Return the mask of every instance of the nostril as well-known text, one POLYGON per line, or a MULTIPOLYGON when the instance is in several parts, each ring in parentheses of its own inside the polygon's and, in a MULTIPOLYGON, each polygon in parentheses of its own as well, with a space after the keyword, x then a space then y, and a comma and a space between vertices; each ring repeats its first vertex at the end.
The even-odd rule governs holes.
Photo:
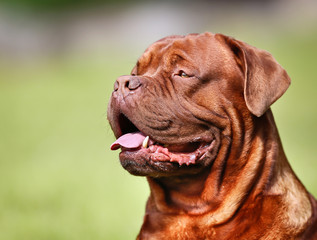
POLYGON ((130 81, 129 80, 126 84, 126 87, 130 88, 128 89, 130 90, 134 90, 138 88, 139 86, 140 88, 141 83, 139 79, 137 78, 131 78, 130 81))
POLYGON ((114 91, 116 92, 120 91, 123 94, 128 94, 129 92, 130 91, 135 90, 141 86, 141 81, 136 77, 130 76, 124 75, 126 76, 122 76, 117 79, 114 84, 114 91))

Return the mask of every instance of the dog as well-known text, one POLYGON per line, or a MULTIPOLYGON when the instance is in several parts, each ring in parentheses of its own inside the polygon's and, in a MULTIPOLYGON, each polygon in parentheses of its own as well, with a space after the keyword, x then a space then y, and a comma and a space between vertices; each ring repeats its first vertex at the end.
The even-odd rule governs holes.
POLYGON ((117 140, 111 145, 111 150, 122 149, 119 157, 122 166, 133 175, 146 176, 149 184, 151 193, 147 202, 143 225, 137 239, 177 239, 181 240, 210 239, 222 240, 227 239, 317 239, 317 204, 296 176, 287 161, 270 107, 275 101, 281 97, 290 85, 290 78, 286 72, 269 53, 222 34, 205 33, 182 36, 171 36, 161 39, 150 46, 138 60, 130 75, 121 76, 115 81, 114 88, 108 107, 108 119, 117 140))

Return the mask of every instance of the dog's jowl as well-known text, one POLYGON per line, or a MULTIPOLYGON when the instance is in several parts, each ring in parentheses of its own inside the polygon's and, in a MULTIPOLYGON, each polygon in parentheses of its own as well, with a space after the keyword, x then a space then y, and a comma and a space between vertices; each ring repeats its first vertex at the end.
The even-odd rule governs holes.
POLYGON ((310 195, 291 169, 284 152, 270 107, 286 91, 290 84, 290 78, 286 72, 269 53, 224 35, 206 33, 183 36, 171 36, 160 40, 151 45, 138 60, 130 75, 121 76, 115 82, 108 109, 108 119, 117 140, 112 144, 111 149, 121 149, 120 160, 123 167, 133 175, 146 176, 151 190, 146 209, 144 221, 137 239, 177 239, 181 240, 210 239, 266 239, 317 239, 317 205, 315 199, 310 195))

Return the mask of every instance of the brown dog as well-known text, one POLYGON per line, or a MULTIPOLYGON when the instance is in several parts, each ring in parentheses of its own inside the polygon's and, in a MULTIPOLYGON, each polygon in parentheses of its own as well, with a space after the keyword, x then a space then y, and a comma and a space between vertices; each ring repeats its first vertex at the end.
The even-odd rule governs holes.
POLYGON ((285 71, 270 54, 224 35, 206 33, 183 36, 173 36, 162 39, 150 46, 139 60, 129 76, 118 77, 108 108, 108 118, 117 140, 110 148, 115 149, 121 148, 120 159, 122 166, 132 174, 146 176, 150 185, 151 193, 147 203, 143 226, 137 239, 178 239, 182 240, 207 239, 317 239, 317 205, 315 200, 305 189, 292 170, 285 156, 270 107, 286 90, 291 80, 285 71))

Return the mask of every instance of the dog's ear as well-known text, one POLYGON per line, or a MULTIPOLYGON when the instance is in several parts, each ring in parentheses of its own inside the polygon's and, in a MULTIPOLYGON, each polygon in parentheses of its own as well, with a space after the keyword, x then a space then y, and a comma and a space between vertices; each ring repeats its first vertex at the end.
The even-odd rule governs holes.
POLYGON ((258 49, 245 43, 226 36, 224 35, 216 34, 221 37, 233 52, 238 64, 241 68, 245 75, 244 88, 244 96, 247 106, 251 113, 259 117, 265 113, 276 100, 282 96, 289 86, 291 81, 290 78, 286 72, 278 63, 271 54, 263 50, 258 49))

